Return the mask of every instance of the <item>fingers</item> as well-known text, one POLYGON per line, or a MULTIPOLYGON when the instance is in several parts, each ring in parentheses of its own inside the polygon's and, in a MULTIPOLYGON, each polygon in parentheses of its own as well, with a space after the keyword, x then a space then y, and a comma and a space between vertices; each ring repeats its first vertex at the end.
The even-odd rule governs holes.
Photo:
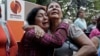
POLYGON ((44 30, 39 27, 40 26, 35 26, 35 32, 36 38, 44 37, 42 36, 45 34, 44 30))

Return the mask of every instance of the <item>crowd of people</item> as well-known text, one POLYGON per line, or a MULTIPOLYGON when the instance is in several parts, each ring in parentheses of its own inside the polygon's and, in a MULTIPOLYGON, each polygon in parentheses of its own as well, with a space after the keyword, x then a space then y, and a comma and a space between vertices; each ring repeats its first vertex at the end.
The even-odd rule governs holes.
POLYGON ((32 9, 28 15, 26 20, 28 24, 24 25, 23 29, 25 32, 22 39, 20 43, 20 47, 19 48, 12 34, 9 30, 12 30, 7 27, 8 31, 7 35, 5 32, 5 29, 2 28, 7 25, 1 19, 0 22, 0 33, 1 31, 0 37, 1 35, 0 44, 0 56, 99 56, 100 54, 100 44, 99 46, 100 40, 99 41, 100 35, 100 15, 97 17, 92 17, 94 18, 92 22, 93 22, 93 25, 88 27, 85 18, 85 11, 81 10, 78 11, 76 19, 74 22, 74 24, 72 21, 64 19, 63 21, 62 17, 63 19, 63 15, 61 7, 59 3, 54 1, 52 2, 51 2, 45 7, 47 8, 41 7, 43 6, 37 7, 32 9), (88 35, 85 33, 89 32, 90 34, 88 35))

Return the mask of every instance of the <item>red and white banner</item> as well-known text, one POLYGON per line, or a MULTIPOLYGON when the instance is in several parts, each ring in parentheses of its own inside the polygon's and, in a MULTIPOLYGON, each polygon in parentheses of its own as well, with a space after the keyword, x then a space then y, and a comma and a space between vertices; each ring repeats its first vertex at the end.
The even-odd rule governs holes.
POLYGON ((25 2, 22 0, 7 0, 7 20, 22 21, 24 21, 24 11, 25 13, 24 9, 25 10, 24 6, 25 8, 25 2))

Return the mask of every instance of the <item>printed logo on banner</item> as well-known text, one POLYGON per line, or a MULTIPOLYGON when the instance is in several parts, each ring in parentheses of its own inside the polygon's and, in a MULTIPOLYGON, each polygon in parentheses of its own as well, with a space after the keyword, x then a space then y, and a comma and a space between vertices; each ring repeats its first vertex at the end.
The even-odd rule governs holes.
POLYGON ((7 12, 7 20, 22 21, 24 21, 24 5, 25 7, 24 2, 23 0, 7 0, 7 9, 8 7, 7 12))
POLYGON ((10 5, 11 11, 16 14, 20 13, 22 8, 20 2, 16 0, 14 1, 12 1, 10 5))

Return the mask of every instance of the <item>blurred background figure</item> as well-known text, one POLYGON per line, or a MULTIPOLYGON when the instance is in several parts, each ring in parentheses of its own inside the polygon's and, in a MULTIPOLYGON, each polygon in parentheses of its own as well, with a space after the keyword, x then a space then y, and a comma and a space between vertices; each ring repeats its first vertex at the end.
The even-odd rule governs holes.
POLYGON ((98 17, 97 20, 96 28, 91 31, 89 37, 92 38, 92 37, 100 35, 100 17, 98 17))
POLYGON ((85 12, 83 10, 79 10, 77 14, 77 18, 74 22, 74 24, 80 28, 85 32, 87 29, 87 24, 85 18, 85 12))
POLYGON ((100 55, 100 15, 99 15, 95 18, 97 18, 96 23, 96 28, 93 29, 90 33, 89 37, 93 43, 94 43, 98 50, 97 55, 98 53, 98 56, 100 55))
POLYGON ((96 16, 93 16, 91 19, 91 23, 87 28, 87 32, 89 33, 94 29, 96 28, 96 23, 97 19, 96 16))
MULTIPOLYGON (((11 31, 10 27, 8 26, 8 24, 2 19, 1 11, 2 12, 0 8, 0 56, 16 56, 17 55, 17 50, 18 50, 17 42, 15 41, 13 34, 11 31)), ((1 8, 1 7, 0 7, 1 8)))

